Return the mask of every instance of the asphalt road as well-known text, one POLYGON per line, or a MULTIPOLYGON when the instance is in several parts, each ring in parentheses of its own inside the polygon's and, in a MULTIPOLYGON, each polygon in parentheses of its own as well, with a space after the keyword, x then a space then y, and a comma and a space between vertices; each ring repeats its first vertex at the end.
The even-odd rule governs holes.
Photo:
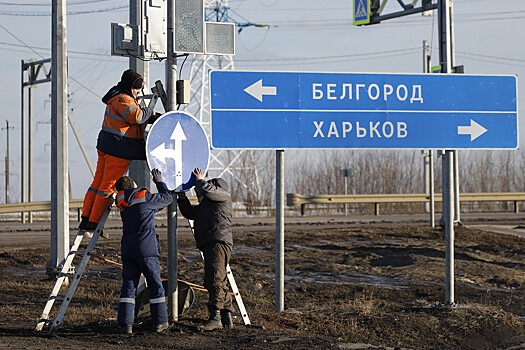
MULTIPOLYGON (((305 231, 321 227, 325 228, 346 226, 357 227, 361 225, 394 226, 425 226, 430 225, 430 214, 410 214, 406 215, 382 215, 378 216, 368 215, 330 216, 285 216, 285 230, 299 227, 305 231)), ((50 242, 51 222, 46 219, 36 219, 31 223, 22 223, 18 221, 3 221, 0 217, 0 246, 26 246, 32 244, 39 244, 50 242)), ((525 237, 525 213, 475 213, 461 214, 461 224, 483 230, 525 237)), ((249 227, 249 231, 266 230, 276 230, 276 217, 262 216, 264 217, 234 217, 234 233, 236 228, 244 228, 249 227)), ((119 219, 115 218, 107 221, 105 229, 110 233, 110 240, 120 240, 121 234, 121 223, 119 219)), ((191 235, 189 227, 185 219, 178 218, 177 235, 191 235)), ((167 234, 167 220, 161 217, 156 221, 158 234, 167 234)), ((73 219, 70 223, 70 243, 77 233, 76 228, 79 222, 73 219)), ((436 227, 439 227, 439 213, 436 217, 436 227)))

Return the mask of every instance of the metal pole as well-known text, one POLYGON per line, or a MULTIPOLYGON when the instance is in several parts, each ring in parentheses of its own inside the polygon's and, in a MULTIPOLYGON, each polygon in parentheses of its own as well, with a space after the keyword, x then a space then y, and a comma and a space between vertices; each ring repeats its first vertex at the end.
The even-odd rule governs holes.
POLYGON ((5 203, 8 204, 9 202, 9 185, 10 187, 9 180, 9 174, 10 170, 9 169, 9 123, 7 119, 6 122, 6 148, 5 169, 5 188, 6 186, 5 193, 5 203))
MULTIPOLYGON (((26 171, 27 171, 25 163, 26 162, 26 158, 25 154, 26 150, 25 143, 26 145, 26 133, 25 110, 25 97, 24 93, 25 89, 24 84, 24 77, 25 63, 23 59, 21 62, 21 198, 21 202, 24 203, 26 199, 25 185, 26 183, 26 171)), ((21 222, 25 224, 25 212, 21 212, 21 222)))
MULTIPOLYGON (((433 150, 429 150, 425 152, 424 161, 424 191, 429 194, 429 203, 425 203, 424 209, 430 213, 430 224, 433 229, 435 225, 435 213, 434 204, 435 200, 434 187, 434 169, 433 154, 433 150)), ((431 73, 431 59, 428 41, 424 39, 423 44, 423 73, 431 73)))
POLYGON ((443 205, 447 207, 444 218, 445 220, 445 246, 446 268, 446 305, 452 305, 455 303, 454 294, 454 238, 455 234, 454 229, 454 204, 453 187, 454 183, 453 174, 453 165, 454 153, 447 150, 443 158, 446 171, 443 174, 443 182, 444 186, 443 193, 443 205))
POLYGON ((429 182, 430 204, 430 219, 431 227, 434 228, 435 226, 435 202, 434 175, 434 158, 433 154, 434 152, 433 150, 429 150, 429 163, 430 173, 429 171, 430 178, 429 182))
MULTIPOLYGON (((27 130, 28 139, 27 140, 27 155, 28 169, 27 173, 28 177, 28 181, 27 185, 28 191, 27 190, 28 198, 28 202, 32 202, 32 138, 33 134, 32 129, 32 85, 28 85, 28 97, 27 130)), ((33 222, 32 218, 33 218, 32 212, 28 212, 28 222, 31 223, 33 222)), ((33 67, 30 68, 33 69, 33 67)))
POLYGON ((276 303, 275 310, 278 312, 284 311, 284 150, 277 150, 276 153, 276 303))
POLYGON ((58 271, 59 266, 63 263, 69 250, 69 213, 68 174, 67 101, 67 68, 66 45, 66 0, 53 0, 52 5, 52 88, 51 145, 52 149, 51 160, 51 258, 47 266, 48 274, 54 276, 58 271))
POLYGON ((177 257, 178 251, 176 230, 178 222, 177 221, 177 205, 175 199, 174 202, 168 206, 168 221, 167 225, 168 237, 168 289, 167 293, 168 297, 168 313, 172 322, 178 322, 178 265, 177 257))
MULTIPOLYGON (((149 187, 150 181, 150 172, 146 161, 135 160, 130 163, 129 172, 130 175, 140 187, 149 187)), ((135 57, 129 57, 129 66, 143 77, 144 85, 144 93, 149 94, 149 62, 135 57)), ((142 8, 143 0, 130 0, 130 24, 142 26, 142 8)), ((143 38, 139 38, 139 43, 142 43, 143 38)))
MULTIPOLYGON (((429 164, 429 151, 423 149, 422 153, 423 157, 423 175, 424 179, 423 188, 425 194, 429 194, 429 171, 430 173, 429 164)), ((423 73, 429 73, 429 45, 427 40, 423 40, 423 73)), ((423 209, 425 212, 429 212, 429 203, 427 202, 423 204, 423 209)))
MULTIPOLYGON (((446 302, 449 306, 454 304, 454 220, 453 169, 453 151, 446 150, 442 160, 443 164, 442 179, 443 205, 443 216, 445 227, 445 237, 446 273, 446 302)), ((451 0, 438 0, 439 21, 440 61, 442 73, 447 74, 451 72, 451 35, 450 31, 451 15, 451 0)))
MULTIPOLYGON (((348 179, 346 175, 344 178, 345 194, 346 196, 348 193, 348 179)), ((348 216, 348 205, 346 202, 344 205, 345 215, 345 217, 348 216)))
MULTIPOLYGON (((460 224, 460 203, 459 180, 459 151, 454 149, 454 176, 454 222, 460 224)), ((451 19, 449 23, 450 39, 450 66, 455 68, 455 54, 454 29, 454 23, 452 20, 454 11, 453 4, 453 0, 449 0, 449 15, 451 19)))
POLYGON ((454 218, 454 222, 459 224, 460 222, 460 211, 459 178, 459 151, 455 149, 454 154, 454 175, 453 173, 454 180, 454 214, 455 212, 454 218))
MULTIPOLYGON (((177 253, 178 255, 177 240, 177 206, 176 202, 168 206, 168 312, 170 316, 170 320, 174 322, 178 322, 178 284, 177 282, 178 274, 177 253)), ((167 0, 167 59, 165 68, 166 70, 166 88, 168 111, 175 110, 176 94, 176 65, 174 49, 174 29, 175 11, 174 0, 167 0)))

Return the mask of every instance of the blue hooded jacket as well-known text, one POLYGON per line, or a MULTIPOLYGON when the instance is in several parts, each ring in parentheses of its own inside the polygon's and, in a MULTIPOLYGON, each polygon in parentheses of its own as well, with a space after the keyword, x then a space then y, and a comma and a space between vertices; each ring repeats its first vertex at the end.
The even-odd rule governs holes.
POLYGON ((172 194, 169 190, 164 182, 156 182, 158 193, 151 193, 147 189, 143 188, 128 189, 119 191, 117 195, 117 207, 121 210, 120 212, 123 224, 123 235, 121 241, 121 252, 123 260, 160 256, 160 246, 155 229, 154 214, 171 204, 173 200, 172 194))

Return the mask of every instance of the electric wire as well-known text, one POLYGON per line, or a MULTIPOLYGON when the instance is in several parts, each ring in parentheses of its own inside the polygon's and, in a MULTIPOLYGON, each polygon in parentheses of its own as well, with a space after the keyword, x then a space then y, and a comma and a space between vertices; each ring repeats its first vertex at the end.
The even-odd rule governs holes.
MULTIPOLYGON (((52 5, 49 2, 29 3, 12 2, 0 1, 0 5, 13 6, 37 6, 48 7, 52 5)), ((115 1, 113 0, 81 0, 79 1, 69 1, 67 4, 68 6, 73 5, 81 5, 93 3, 115 1)))

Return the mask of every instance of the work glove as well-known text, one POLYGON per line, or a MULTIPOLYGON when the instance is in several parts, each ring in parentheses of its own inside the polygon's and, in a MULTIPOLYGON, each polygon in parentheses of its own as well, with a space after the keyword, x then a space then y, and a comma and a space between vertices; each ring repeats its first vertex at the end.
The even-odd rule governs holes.
POLYGON ((153 124, 158 118, 162 116, 162 114, 157 112, 153 112, 151 116, 149 118, 147 122, 147 124, 153 124))
POLYGON ((155 183, 162 182, 161 170, 154 168, 151 172, 153 178, 153 182, 155 183))

